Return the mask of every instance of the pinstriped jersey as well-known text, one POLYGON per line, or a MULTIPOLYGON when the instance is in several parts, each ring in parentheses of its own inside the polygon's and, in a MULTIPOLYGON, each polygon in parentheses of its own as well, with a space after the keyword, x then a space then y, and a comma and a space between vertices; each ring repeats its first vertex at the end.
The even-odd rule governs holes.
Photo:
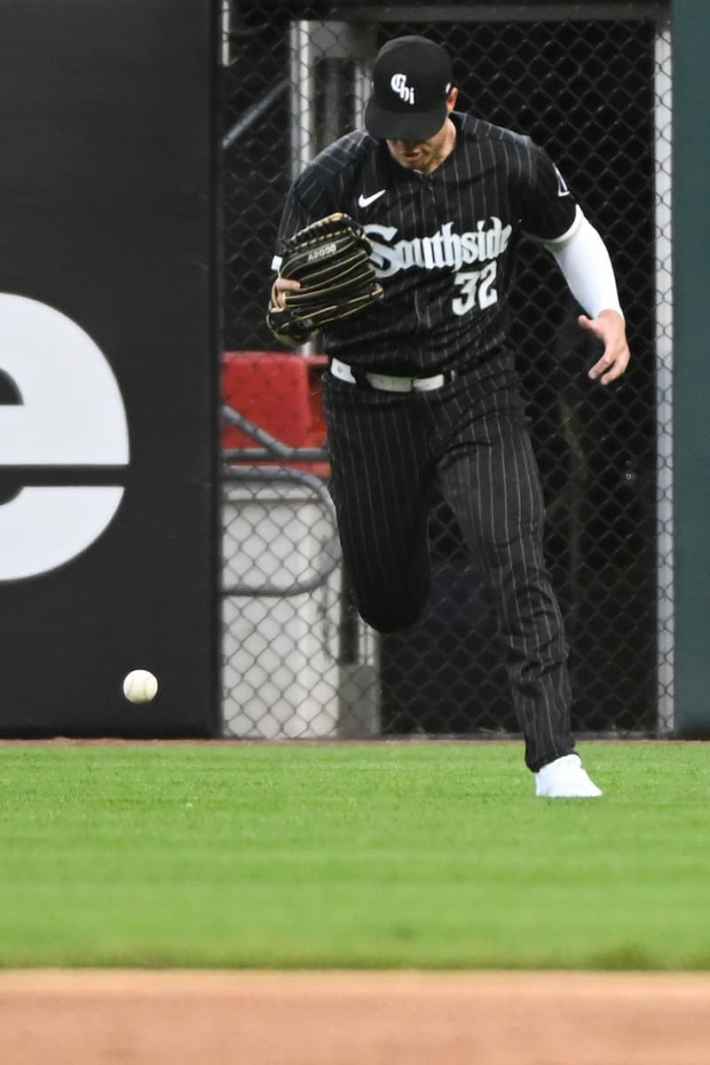
POLYGON ((485 361, 505 350, 509 316, 508 299, 516 244, 523 233, 539 240, 555 240, 571 231, 578 213, 574 200, 549 156, 529 138, 462 113, 451 112, 457 135, 453 151, 429 176, 401 167, 391 156, 386 144, 359 130, 342 137, 321 152, 290 187, 279 230, 278 254, 282 251, 283 241, 304 225, 335 211, 345 211, 362 224, 372 244, 372 259, 385 298, 360 315, 323 330, 323 350, 357 366, 396 373, 423 373, 485 361))

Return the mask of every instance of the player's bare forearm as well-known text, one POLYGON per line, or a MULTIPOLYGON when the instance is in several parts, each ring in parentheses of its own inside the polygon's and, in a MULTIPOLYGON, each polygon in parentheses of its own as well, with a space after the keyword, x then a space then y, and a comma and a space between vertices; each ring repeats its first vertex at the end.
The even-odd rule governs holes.
POLYGON ((621 377, 626 370, 630 359, 630 353, 626 336, 625 320, 619 312, 611 309, 601 311, 593 320, 582 314, 578 319, 579 325, 602 341, 604 345, 604 351, 601 357, 589 370, 588 375, 592 380, 601 379, 601 385, 607 385, 621 377))

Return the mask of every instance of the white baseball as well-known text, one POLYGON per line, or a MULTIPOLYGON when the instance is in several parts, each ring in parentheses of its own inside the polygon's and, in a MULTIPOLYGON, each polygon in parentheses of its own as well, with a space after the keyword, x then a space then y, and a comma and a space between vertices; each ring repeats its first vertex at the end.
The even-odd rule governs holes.
POLYGON ((123 682, 123 693, 127 700, 136 704, 150 702, 158 692, 158 682, 156 676, 148 670, 136 669, 127 674, 123 682))

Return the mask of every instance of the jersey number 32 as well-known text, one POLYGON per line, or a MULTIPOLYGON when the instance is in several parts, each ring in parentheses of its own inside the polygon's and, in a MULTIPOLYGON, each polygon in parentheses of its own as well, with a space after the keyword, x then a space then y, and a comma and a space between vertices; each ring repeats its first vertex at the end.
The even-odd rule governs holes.
POLYGON ((452 309, 454 313, 460 316, 465 314, 477 307, 482 311, 497 302, 498 296, 494 284, 497 272, 497 263, 495 259, 479 271, 464 271, 454 274, 454 283, 461 288, 461 295, 456 297, 452 301, 452 309))

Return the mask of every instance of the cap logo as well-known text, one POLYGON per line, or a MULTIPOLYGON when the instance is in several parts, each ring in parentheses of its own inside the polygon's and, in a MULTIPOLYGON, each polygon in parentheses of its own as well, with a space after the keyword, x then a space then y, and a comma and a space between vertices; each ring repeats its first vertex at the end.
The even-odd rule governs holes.
POLYGON ((402 73, 396 73, 391 77, 390 85, 394 92, 398 94, 403 101, 413 105, 415 101, 414 92, 414 86, 407 86, 407 81, 406 74, 402 73))

